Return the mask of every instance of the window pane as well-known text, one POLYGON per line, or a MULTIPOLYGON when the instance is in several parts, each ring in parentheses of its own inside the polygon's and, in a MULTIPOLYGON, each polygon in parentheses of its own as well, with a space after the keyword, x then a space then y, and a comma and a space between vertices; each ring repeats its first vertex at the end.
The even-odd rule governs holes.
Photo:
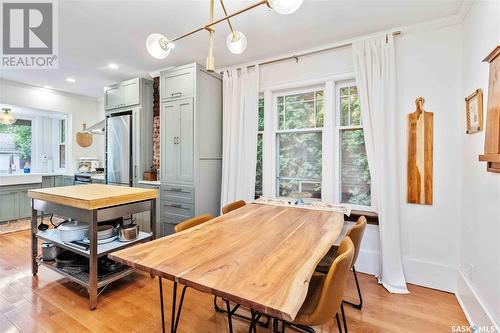
POLYGON ((297 129, 323 127, 323 91, 305 93, 277 97, 278 126, 279 130, 297 129))
POLYGON ((66 122, 65 120, 61 120, 59 121, 60 129, 60 143, 65 143, 66 135, 66 122))
POLYGON ((65 168, 66 165, 65 160, 65 155, 66 149, 65 151, 65 146, 66 145, 62 144, 60 145, 59 146, 59 168, 65 168))
POLYGON ((304 93, 292 95, 285 96, 285 103, 287 104, 300 102, 309 101, 314 101, 314 92, 309 92, 311 93, 304 93))
POLYGON ((343 96, 348 96, 349 94, 349 87, 342 87, 344 88, 340 88, 340 95, 343 96))
POLYGON ((297 180, 283 179, 278 179, 279 184, 279 195, 277 196, 290 196, 291 193, 295 193, 299 191, 299 181, 297 180))
POLYGON ((285 129, 285 117, 284 106, 278 104, 277 109, 278 117, 279 127, 277 128, 281 129, 285 129))
POLYGON ((367 206, 371 206, 371 181, 366 154, 363 129, 356 129, 354 130, 342 130, 340 135, 341 145, 341 202, 367 206))
POLYGON ((18 119, 16 123, 9 125, 0 124, 0 172, 9 172, 9 168, 11 168, 13 172, 18 172, 26 166, 31 166, 31 152, 32 142, 31 121, 27 120, 18 119))
POLYGON ((262 171, 263 145, 263 135, 259 133, 257 137, 257 156, 256 171, 255 192, 255 196, 257 197, 262 196, 262 171))
POLYGON ((314 101, 309 102, 297 103, 286 104, 286 115, 285 113, 286 120, 284 129, 315 128, 315 116, 314 101))
POLYGON ((316 127, 323 127, 324 119, 323 106, 323 102, 322 100, 318 100, 316 104, 316 127))
POLYGON ((258 131, 263 131, 264 129, 264 100, 263 98, 259 98, 258 107, 258 131))
MULTIPOLYGON (((322 132, 314 132, 312 133, 281 133, 277 135, 279 164, 278 169, 278 183, 279 195, 284 196, 288 195, 292 192, 299 191, 300 187, 301 181, 315 181, 320 182, 322 173, 322 132)), ((320 193, 320 188, 313 191, 320 193)))
POLYGON ((350 105, 349 101, 349 97, 341 97, 340 100, 340 122, 341 126, 349 126, 349 109, 350 105))
POLYGON ((361 117, 359 101, 358 95, 351 95, 351 108, 350 106, 351 112, 351 120, 350 125, 355 126, 360 126, 361 124, 361 117))

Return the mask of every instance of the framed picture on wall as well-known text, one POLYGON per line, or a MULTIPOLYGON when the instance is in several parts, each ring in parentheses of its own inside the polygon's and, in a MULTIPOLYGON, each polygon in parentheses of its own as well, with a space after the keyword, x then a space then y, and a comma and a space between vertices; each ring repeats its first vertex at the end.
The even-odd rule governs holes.
POLYGON ((477 133, 483 129, 483 94, 482 89, 478 89, 472 93, 472 94, 465 98, 466 110, 466 121, 467 129, 466 133, 469 134, 477 133))

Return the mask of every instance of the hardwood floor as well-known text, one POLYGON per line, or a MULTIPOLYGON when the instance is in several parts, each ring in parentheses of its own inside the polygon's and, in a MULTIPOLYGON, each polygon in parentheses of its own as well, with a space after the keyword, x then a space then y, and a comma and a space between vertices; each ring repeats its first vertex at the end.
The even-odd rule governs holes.
MULTIPOLYGON (((33 278, 30 272, 30 239, 28 231, 22 231, 0 236, 0 332, 161 332, 160 321, 158 279, 145 274, 139 273, 108 286, 99 297, 98 307, 94 312, 88 309, 87 293, 85 289, 67 280, 58 274, 41 266, 38 276, 33 278)), ((454 295, 409 284, 411 295, 396 295, 390 294, 376 282, 375 278, 368 275, 358 274, 364 298, 364 305, 361 311, 345 306, 349 332, 370 333, 451 332, 451 325, 469 325, 454 295)), ((226 315, 217 313, 213 310, 213 297, 188 288, 179 325, 179 333, 202 333, 227 332, 226 315)), ((327 324, 316 328, 317 333, 337 332, 337 325, 333 320, 327 324)), ((171 283, 165 282, 165 306, 169 311, 171 302, 171 283)), ((248 323, 235 319, 233 322, 237 333, 248 331, 248 323)), ((355 295, 355 286, 352 278, 348 284, 347 299, 355 295)), ((272 332, 258 326, 258 333, 272 332)), ((170 318, 168 312, 166 316, 167 326, 170 318)))

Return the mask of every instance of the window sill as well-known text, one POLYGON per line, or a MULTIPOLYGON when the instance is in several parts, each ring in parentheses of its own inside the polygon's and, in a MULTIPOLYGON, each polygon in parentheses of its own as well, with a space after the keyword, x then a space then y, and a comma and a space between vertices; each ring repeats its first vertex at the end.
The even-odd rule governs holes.
POLYGON ((367 223, 373 225, 377 225, 379 224, 378 219, 378 214, 375 212, 359 210, 351 210, 351 212, 350 216, 345 218, 346 221, 351 221, 356 222, 359 218, 359 217, 363 216, 367 219, 367 223))

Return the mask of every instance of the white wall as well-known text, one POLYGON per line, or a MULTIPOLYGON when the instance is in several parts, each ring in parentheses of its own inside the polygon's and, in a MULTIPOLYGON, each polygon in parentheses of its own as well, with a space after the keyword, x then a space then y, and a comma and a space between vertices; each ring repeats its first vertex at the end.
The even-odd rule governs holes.
MULTIPOLYGON (((456 240, 458 235, 460 186, 457 162, 460 158, 459 123, 463 118, 460 92, 461 66, 461 29, 459 24, 447 27, 419 32, 404 33, 396 38, 396 49, 399 97, 399 141, 400 170, 401 190, 401 232, 402 250, 405 273, 408 282, 448 291, 455 291, 458 248, 456 240), (426 99, 425 109, 435 112, 434 134, 434 205, 428 206, 406 204, 406 115, 415 109, 414 101, 420 95, 426 99)), ((260 85, 262 89, 299 81, 312 81, 319 78, 342 75, 353 72, 352 56, 350 46, 339 49, 302 58, 297 63, 293 60, 264 66, 261 67, 260 85)), ((378 267, 379 247, 378 226, 368 226, 362 245, 361 253, 357 265, 358 270, 369 273, 375 273, 378 267)))
POLYGON ((396 39, 396 58, 397 64, 399 107, 399 142, 401 198, 400 208, 401 218, 401 235, 403 262, 405 275, 408 282, 443 290, 455 291, 456 271, 458 260, 458 251, 457 240, 460 217, 459 208, 460 194, 459 169, 460 151, 459 128, 464 119, 462 111, 463 105, 460 93, 461 67, 461 25, 455 25, 436 29, 405 34, 396 39), (406 204, 406 172, 407 138, 406 130, 407 114, 415 110, 415 99, 420 96, 425 98, 424 110, 434 112, 433 173, 433 205, 406 204))
POLYGON ((70 155, 69 164, 67 168, 67 172, 75 172, 75 162, 78 157, 95 156, 102 158, 104 149, 104 141, 102 137, 94 136, 94 142, 89 148, 84 148, 77 145, 76 140, 76 132, 80 130, 83 122, 90 126, 99 121, 104 117, 98 113, 97 108, 98 101, 94 98, 51 90, 6 80, 0 80, 0 103, 37 109, 67 113, 71 116, 71 123, 72 133, 70 133, 72 141, 72 151, 70 155))
MULTIPOLYGON (((478 162, 478 155, 484 152, 484 131, 471 135, 465 134, 465 121, 461 121, 459 128, 462 148, 459 164, 463 166, 461 176, 462 181, 461 216, 459 263, 457 294, 470 321, 476 325, 500 325, 500 174, 486 172, 485 162, 478 162)), ((500 1, 476 1, 465 18, 462 31, 463 41, 463 74, 461 94, 461 100, 478 88, 482 88, 484 95, 484 110, 486 115, 488 87, 489 65, 481 61, 500 43, 500 1)), ((463 112, 463 104, 459 110, 463 112)))

